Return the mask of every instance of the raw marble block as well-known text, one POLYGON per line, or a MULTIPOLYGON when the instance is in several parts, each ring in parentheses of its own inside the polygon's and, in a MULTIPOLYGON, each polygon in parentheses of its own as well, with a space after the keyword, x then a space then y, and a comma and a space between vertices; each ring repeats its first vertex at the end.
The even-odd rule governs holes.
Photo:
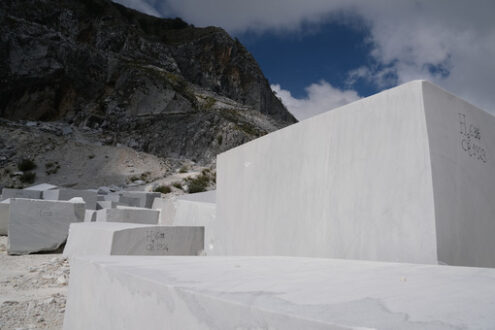
POLYGON ((96 211, 96 222, 124 222, 129 223, 148 224, 152 224, 156 225, 158 222, 160 214, 160 210, 155 210, 144 208, 135 208, 130 207, 126 208, 104 209, 96 211))
POLYGON ((0 204, 0 235, 7 235, 8 233, 8 228, 10 209, 10 199, 6 199, 8 200, 1 201, 0 204))
POLYGON ((69 236, 64 251, 64 255, 70 257, 84 255, 192 255, 199 255, 204 250, 204 227, 167 226, 145 225, 140 224, 109 222, 96 222, 94 223, 77 223, 70 225, 69 236))
POLYGON ((117 205, 117 203, 110 201, 97 201, 96 208, 98 210, 108 208, 115 208, 117 205))
POLYGON ((153 204, 152 208, 161 210, 160 219, 159 223, 166 225, 193 225, 205 226, 215 219, 216 204, 211 202, 195 201, 186 199, 181 196, 176 197, 162 198, 156 198, 153 204))
POLYGON ((81 198, 75 198, 70 201, 52 201, 42 200, 20 199, 15 198, 10 200, 10 214, 8 228, 8 254, 26 254, 45 251, 53 251, 57 249, 66 241, 70 223, 83 221, 85 213, 85 204, 81 198))
POLYGON ((2 191, 2 198, 3 200, 11 198, 18 198, 37 199, 41 199, 42 197, 42 191, 32 190, 20 189, 16 189, 4 188, 2 191))
POLYGON ((208 195, 196 196, 204 193, 176 196, 178 197, 155 198, 152 209, 160 209, 160 217, 159 224, 165 225, 196 226, 201 226, 205 228, 205 241, 207 245, 212 235, 210 226, 215 219, 216 215, 216 205, 214 201, 214 192, 208 192, 208 195))
POLYGON ((335 259, 275 257, 211 257, 87 256, 72 258, 67 304, 64 321, 64 329, 149 329, 282 329, 287 330, 314 329, 492 329, 495 323, 495 269, 340 260, 335 259))
POLYGON ((154 192, 134 191, 123 191, 125 192, 121 192, 121 197, 120 202, 126 204, 125 201, 128 200, 137 199, 139 200, 138 205, 132 205, 128 204, 126 205, 133 206, 134 206, 146 208, 151 208, 153 203, 154 199, 161 196, 161 193, 154 192))
POLYGON ((43 198, 47 200, 69 200, 75 197, 79 197, 83 198, 86 203, 86 207, 89 209, 96 209, 96 202, 97 196, 96 191, 90 190, 80 190, 64 188, 59 189, 55 189, 46 191, 43 192, 43 198))
POLYGON ((96 220, 96 210, 92 210, 86 209, 85 211, 84 222, 95 222, 96 220))
POLYGON ((439 263, 467 266, 495 267, 495 117, 425 81, 414 81, 308 119, 267 135, 221 154, 217 157, 217 216, 213 230, 215 237, 208 249, 208 255, 276 255, 360 259, 434 264, 439 263))
POLYGON ((42 192, 44 191, 56 189, 59 188, 55 185, 54 185, 46 183, 41 183, 43 184, 39 184, 25 188, 25 190, 29 190, 42 191, 42 192))

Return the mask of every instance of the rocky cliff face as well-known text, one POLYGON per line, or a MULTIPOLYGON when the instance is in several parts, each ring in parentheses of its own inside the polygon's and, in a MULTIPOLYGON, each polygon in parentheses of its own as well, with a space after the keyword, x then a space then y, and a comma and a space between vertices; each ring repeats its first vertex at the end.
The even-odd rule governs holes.
POLYGON ((274 95, 254 59, 241 44, 218 27, 196 28, 178 19, 161 19, 145 15, 107 0, 6 0, 0 2, 0 117, 11 120, 62 121, 77 127, 85 127, 105 131, 103 144, 115 145, 120 144, 165 157, 184 157, 208 162, 218 153, 295 122, 294 118, 274 95))

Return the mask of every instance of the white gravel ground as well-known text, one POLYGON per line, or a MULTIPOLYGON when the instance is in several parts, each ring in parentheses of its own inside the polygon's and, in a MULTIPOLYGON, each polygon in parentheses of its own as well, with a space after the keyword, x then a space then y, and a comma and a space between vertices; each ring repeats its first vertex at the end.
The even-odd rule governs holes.
POLYGON ((65 308, 67 287, 69 275, 69 263, 61 254, 39 254, 19 256, 7 256, 7 236, 0 236, 0 329, 62 329, 65 308))

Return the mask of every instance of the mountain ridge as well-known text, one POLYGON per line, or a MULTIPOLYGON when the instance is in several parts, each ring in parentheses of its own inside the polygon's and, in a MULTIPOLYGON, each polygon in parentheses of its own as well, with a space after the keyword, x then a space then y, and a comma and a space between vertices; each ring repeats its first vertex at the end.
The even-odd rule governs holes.
POLYGON ((162 157, 188 158, 203 162, 212 162, 216 154, 288 125, 296 121, 274 94, 253 57, 238 40, 232 39, 224 30, 215 27, 197 28, 179 19, 155 18, 106 0, 50 0, 38 1, 28 0, 12 1, 0 2, 0 91, 0 117, 10 120, 61 121, 74 126, 102 130, 107 133, 104 144, 111 145, 121 144, 162 157))

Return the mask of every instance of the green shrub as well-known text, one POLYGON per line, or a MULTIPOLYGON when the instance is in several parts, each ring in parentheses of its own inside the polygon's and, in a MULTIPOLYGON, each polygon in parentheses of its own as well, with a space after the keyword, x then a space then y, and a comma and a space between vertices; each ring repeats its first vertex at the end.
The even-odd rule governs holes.
POLYGON ((222 135, 218 135, 217 137, 217 141, 218 145, 222 145, 223 140, 223 136, 222 135))
POLYGON ((210 179, 208 175, 202 174, 194 178, 187 178, 186 181, 188 185, 188 192, 191 193, 203 192, 207 190, 206 189, 209 183, 210 179))
POLYGON ((156 187, 155 187, 153 191, 155 192, 159 192, 163 194, 166 194, 171 192, 171 188, 169 186, 165 185, 161 185, 156 187))
POLYGON ((172 184, 175 188, 180 189, 182 190, 182 186, 181 182, 176 182, 172 183, 172 184))
POLYGON ((56 163, 55 161, 55 164, 52 163, 49 163, 45 164, 46 169, 47 168, 45 172, 46 172, 47 175, 49 175, 57 173, 60 168, 60 164, 59 166, 57 161, 56 163))
POLYGON ((187 173, 188 171, 188 167, 186 165, 182 166, 179 170, 179 173, 187 173))
POLYGON ((33 170, 38 166, 32 160, 28 159, 23 159, 17 163, 17 166, 20 171, 28 171, 33 170))
POLYGON ((24 172, 20 177, 20 181, 24 183, 28 183, 30 184, 34 182, 36 177, 36 173, 32 172, 24 172))

